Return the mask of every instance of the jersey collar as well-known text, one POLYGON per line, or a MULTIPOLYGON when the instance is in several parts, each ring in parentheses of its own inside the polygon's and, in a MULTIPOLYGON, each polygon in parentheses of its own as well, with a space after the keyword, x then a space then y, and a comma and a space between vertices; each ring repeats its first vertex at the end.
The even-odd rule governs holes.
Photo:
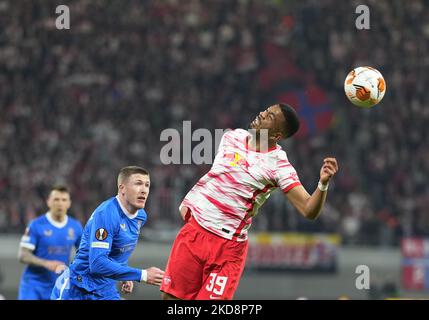
POLYGON ((116 198, 121 209, 124 213, 129 219, 133 219, 137 217, 139 212, 138 213, 138 209, 135 214, 132 214, 124 207, 119 199, 119 196, 116 196, 116 198))
POLYGON ((58 228, 62 228, 66 226, 68 222, 68 217, 66 214, 64 221, 60 222, 54 220, 50 211, 49 211, 46 213, 46 217, 49 223, 58 228))
POLYGON ((275 150, 279 147, 277 143, 275 146, 274 146, 263 151, 259 151, 254 148, 253 148, 248 144, 250 136, 246 136, 245 140, 245 144, 246 150, 255 152, 260 153, 268 153, 275 150))

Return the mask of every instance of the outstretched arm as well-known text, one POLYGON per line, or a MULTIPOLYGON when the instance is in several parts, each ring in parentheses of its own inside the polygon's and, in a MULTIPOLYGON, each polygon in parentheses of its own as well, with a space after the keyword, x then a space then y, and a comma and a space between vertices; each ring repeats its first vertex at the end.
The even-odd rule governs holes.
POLYGON ((147 269, 138 269, 123 265, 110 259, 110 258, 103 254, 99 254, 93 259, 90 252, 90 270, 91 274, 94 274, 108 277, 116 280, 127 281, 136 281, 154 285, 161 285, 164 273, 164 271, 156 267, 151 267, 147 269))
POLYGON ((120 281, 135 281, 144 282, 149 284, 160 285, 163 277, 163 271, 157 268, 153 267, 146 269, 139 269, 128 266, 118 262, 110 258, 110 253, 112 249, 113 240, 117 232, 119 221, 113 221, 111 217, 108 213, 100 211, 94 214, 89 220, 93 219, 90 234, 89 265, 90 273, 92 274, 106 277, 120 281))
POLYGON ((335 175, 338 170, 338 166, 336 158, 325 158, 322 167, 320 171, 320 178, 318 186, 311 196, 302 185, 293 188, 288 192, 286 194, 287 199, 291 202, 294 207, 306 218, 311 220, 315 220, 319 215, 322 209, 326 199, 329 182, 331 178, 335 175))

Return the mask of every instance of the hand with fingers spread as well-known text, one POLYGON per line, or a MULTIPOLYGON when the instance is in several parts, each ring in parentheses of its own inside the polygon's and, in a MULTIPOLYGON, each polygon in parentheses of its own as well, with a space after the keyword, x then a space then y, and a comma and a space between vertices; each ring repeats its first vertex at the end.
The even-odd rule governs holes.
POLYGON ((147 278, 146 283, 149 284, 159 286, 163 283, 162 282, 164 275, 164 271, 156 267, 151 267, 147 269, 146 268, 147 274, 147 278))
POLYGON ((324 185, 328 184, 331 178, 335 175, 338 170, 338 166, 337 161, 335 158, 325 158, 322 167, 320 171, 320 182, 324 185))
POLYGON ((126 294, 128 293, 132 293, 134 284, 133 281, 121 281, 121 292, 126 294))

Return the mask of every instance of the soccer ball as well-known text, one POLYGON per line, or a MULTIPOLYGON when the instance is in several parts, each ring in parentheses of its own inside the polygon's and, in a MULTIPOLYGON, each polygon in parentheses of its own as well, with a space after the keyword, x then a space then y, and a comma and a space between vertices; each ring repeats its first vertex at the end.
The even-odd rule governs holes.
POLYGON ((344 83, 344 88, 347 98, 355 105, 359 107, 369 108, 374 106, 382 100, 386 91, 386 83, 381 73, 374 68, 366 66, 364 67, 358 67, 352 70, 347 76, 344 83))

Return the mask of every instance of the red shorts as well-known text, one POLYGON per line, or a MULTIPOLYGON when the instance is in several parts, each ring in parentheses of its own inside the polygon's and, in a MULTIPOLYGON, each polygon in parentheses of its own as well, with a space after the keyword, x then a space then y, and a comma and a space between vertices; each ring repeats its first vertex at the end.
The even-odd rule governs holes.
POLYGON ((189 222, 184 225, 178 234, 174 242, 170 256, 167 264, 163 281, 160 290, 181 299, 189 300, 232 299, 237 287, 244 268, 248 246, 248 241, 240 242, 229 240, 216 235, 200 226, 192 217, 189 222))

